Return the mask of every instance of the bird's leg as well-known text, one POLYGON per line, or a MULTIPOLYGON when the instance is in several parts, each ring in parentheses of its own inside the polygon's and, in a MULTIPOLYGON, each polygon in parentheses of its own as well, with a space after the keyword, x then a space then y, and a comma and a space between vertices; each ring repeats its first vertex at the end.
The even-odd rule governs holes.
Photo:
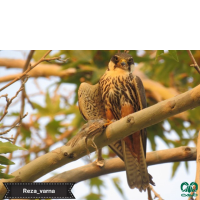
POLYGON ((96 151, 98 151, 98 147, 96 145, 94 141, 95 137, 94 135, 91 139, 92 144, 91 145, 92 147, 96 149, 96 151))
POLYGON ((90 153, 89 149, 87 147, 87 139, 89 138, 85 137, 85 146, 87 151, 87 155, 90 157, 89 155, 90 153))
POLYGON ((102 149, 98 149, 97 152, 97 157, 96 162, 97 166, 102 167, 105 165, 105 162, 102 156, 102 149))
MULTIPOLYGON (((94 140, 94 136, 92 140, 92 141, 95 146, 97 150, 97 157, 96 162, 97 166, 102 167, 105 165, 105 162, 102 156, 102 149, 98 149, 96 145, 93 140, 94 140)), ((115 121, 116 120, 111 120, 107 119, 107 123, 106 123, 102 126, 106 127, 115 121)))
POLYGON ((104 166, 105 162, 103 158, 102 157, 102 149, 98 149, 98 148, 95 143, 94 141, 95 137, 94 135, 91 140, 92 142, 92 146, 96 149, 97 153, 97 158, 95 162, 96 162, 97 166, 102 167, 104 166))

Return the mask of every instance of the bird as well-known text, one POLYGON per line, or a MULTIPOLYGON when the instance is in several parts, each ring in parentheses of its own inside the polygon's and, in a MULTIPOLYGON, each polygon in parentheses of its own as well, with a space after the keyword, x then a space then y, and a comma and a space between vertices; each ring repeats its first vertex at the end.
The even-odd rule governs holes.
MULTIPOLYGON (((117 52, 111 59, 105 72, 96 85, 91 85, 88 83, 83 83, 80 85, 78 93, 79 109, 85 121, 103 118, 107 120, 106 125, 110 124, 114 120, 118 120, 130 114, 138 111, 147 107, 145 92, 141 79, 137 76, 133 76, 132 72, 134 68, 134 64, 133 57, 126 52, 117 52)), ((147 132, 145 128, 129 136, 110 144, 109 147, 124 161, 127 177, 128 184, 131 189, 137 188, 141 191, 145 191, 150 182, 153 186, 152 176, 148 172, 145 158, 146 156, 146 146, 147 132)), ((99 156, 97 160, 97 166, 101 159, 101 149, 99 149, 99 156)))

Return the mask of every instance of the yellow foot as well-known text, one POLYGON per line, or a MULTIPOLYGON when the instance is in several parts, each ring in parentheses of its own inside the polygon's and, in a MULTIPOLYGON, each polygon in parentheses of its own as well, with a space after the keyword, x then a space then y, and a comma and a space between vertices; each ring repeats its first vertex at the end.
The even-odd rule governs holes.
POLYGON ((105 165, 105 162, 103 158, 101 159, 96 159, 96 161, 95 161, 97 166, 102 167, 105 165))
POLYGON ((115 121, 112 121, 108 119, 107 118, 107 123, 104 124, 104 127, 106 127, 114 122, 115 121))

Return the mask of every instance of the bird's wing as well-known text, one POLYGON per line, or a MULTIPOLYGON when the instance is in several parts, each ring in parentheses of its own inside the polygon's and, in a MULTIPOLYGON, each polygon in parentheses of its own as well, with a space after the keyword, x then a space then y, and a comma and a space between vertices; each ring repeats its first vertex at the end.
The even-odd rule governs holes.
MULTIPOLYGON (((147 105, 145 91, 143 84, 141 80, 138 76, 135 76, 132 81, 135 88, 136 88, 136 92, 138 101, 139 108, 141 108, 138 110, 141 110, 147 107, 147 105)), ((144 154, 146 158, 146 147, 147 133, 146 129, 142 129, 141 131, 141 135, 143 148, 144 154)))
POLYGON ((79 109, 83 117, 86 121, 96 119, 106 118, 105 114, 105 110, 104 105, 102 101, 100 88, 98 83, 95 85, 91 85, 87 83, 82 83, 79 88, 78 93, 78 97, 79 109))

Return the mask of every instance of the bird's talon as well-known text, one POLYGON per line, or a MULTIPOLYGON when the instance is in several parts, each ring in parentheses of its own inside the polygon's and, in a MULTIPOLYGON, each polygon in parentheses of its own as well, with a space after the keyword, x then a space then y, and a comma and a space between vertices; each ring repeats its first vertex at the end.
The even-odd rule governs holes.
POLYGON ((114 122, 112 121, 108 119, 107 118, 107 123, 106 123, 102 126, 106 127, 114 122))
POLYGON ((95 161, 97 166, 102 167, 106 164, 105 163, 104 159, 99 160, 101 159, 96 159, 96 161, 95 161))

